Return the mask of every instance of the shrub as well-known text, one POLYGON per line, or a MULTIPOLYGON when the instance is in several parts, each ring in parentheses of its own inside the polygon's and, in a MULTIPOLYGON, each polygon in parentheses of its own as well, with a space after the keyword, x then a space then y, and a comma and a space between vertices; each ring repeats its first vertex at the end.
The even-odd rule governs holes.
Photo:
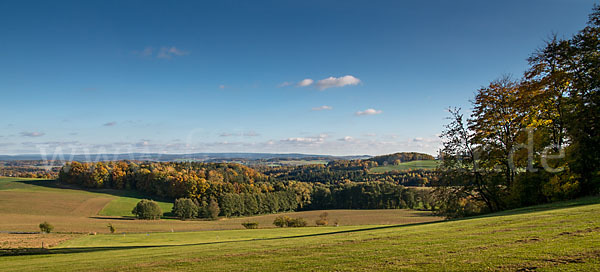
POLYGON ((175 200, 174 205, 172 209, 172 213, 181 219, 187 219, 195 217, 198 215, 198 211, 199 209, 197 205, 190 199, 186 198, 180 198, 175 200))
POLYGON ((328 225, 328 213, 326 212, 324 212, 319 215, 319 220, 318 218, 315 222, 317 226, 323 226, 328 225))
POLYGON ((288 224, 289 227, 306 227, 307 225, 307 221, 302 218, 299 217, 299 218, 292 219, 288 224))
POLYGON ((137 204, 132 211, 132 214, 136 215, 138 219, 155 220, 159 219, 162 215, 162 211, 159 206, 155 201, 144 199, 137 203, 137 204))
POLYGON ((111 224, 113 223, 109 223, 107 226, 109 229, 110 233, 114 233, 116 232, 116 228, 111 224))
POLYGON ((39 224, 39 229, 40 227, 41 232, 47 233, 51 233, 54 228, 55 227, 45 221, 46 222, 42 222, 44 223, 39 224))
POLYGON ((241 224, 247 229, 257 229, 259 224, 258 222, 246 222, 241 224))
POLYGON ((319 226, 324 226, 328 225, 328 221, 321 219, 317 219, 315 222, 316 225, 319 226))
POLYGON ((307 221, 302 218, 291 218, 287 216, 279 216, 274 220, 273 224, 278 227, 303 227, 307 226, 307 221))
POLYGON ((279 216, 277 217, 276 217, 273 223, 275 226, 280 227, 288 227, 289 220, 290 222, 291 220, 292 219, 286 216, 279 216))
POLYGON ((218 218, 220 212, 220 208, 217 201, 213 198, 214 199, 211 199, 209 204, 207 208, 207 213, 209 218, 213 219, 213 220, 218 218))

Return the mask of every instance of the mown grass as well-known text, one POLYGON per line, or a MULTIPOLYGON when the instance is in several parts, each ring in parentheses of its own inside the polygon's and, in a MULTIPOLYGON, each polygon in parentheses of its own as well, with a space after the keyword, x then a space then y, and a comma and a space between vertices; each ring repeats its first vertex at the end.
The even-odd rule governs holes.
POLYGON ((531 271, 600 271, 600 197, 596 197, 511 211, 470 219, 399 226, 341 227, 315 227, 294 229, 227 231, 124 235, 101 235, 85 237, 65 243, 60 247, 39 255, 1 257, 2 269, 8 271, 38 270, 55 271, 74 270, 97 271, 166 271, 272 271, 291 270, 314 271, 371 271, 375 270, 432 271, 531 271))
POLYGON ((383 173, 393 171, 415 170, 420 169, 435 169, 439 165, 439 161, 435 160, 418 160, 416 161, 404 162, 397 165, 392 165, 373 167, 368 170, 372 173, 383 173))

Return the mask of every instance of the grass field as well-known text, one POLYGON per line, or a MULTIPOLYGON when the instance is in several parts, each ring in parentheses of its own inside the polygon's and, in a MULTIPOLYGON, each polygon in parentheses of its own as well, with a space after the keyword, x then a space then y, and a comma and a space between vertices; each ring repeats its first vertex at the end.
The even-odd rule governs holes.
POLYGON ((270 229, 197 232, 83 236, 36 255, 0 257, 3 271, 41 270, 52 271, 76 270, 95 271, 133 271, 137 270, 162 271, 271 271, 292 270, 315 271, 370 271, 374 270, 437 271, 600 271, 600 197, 595 197, 510 211, 469 219, 399 226, 372 226, 314 227, 291 229, 270 229))
MULTIPOLYGON (((131 212, 133 208, 140 200, 144 198, 144 197, 140 195, 136 197, 130 196, 124 196, 118 197, 107 204, 98 214, 105 216, 132 216, 131 212)), ((157 201, 163 213, 170 213, 174 203, 157 201)))
MULTIPOLYGON (((272 222, 278 214, 263 215, 251 217, 222 219, 215 221, 194 220, 184 221, 173 219, 165 219, 158 221, 134 220, 130 213, 134 206, 143 196, 136 195, 129 192, 115 192, 115 190, 103 190, 91 192, 83 190, 60 188, 54 181, 49 181, 8 178, 0 178, 0 232, 32 232, 39 231, 38 224, 46 220, 54 225, 56 232, 71 232, 86 233, 91 232, 108 233, 107 224, 113 224, 119 233, 146 232, 193 231, 214 230, 226 230, 243 229, 241 223, 248 221, 257 222, 261 228, 273 228, 272 222)), ((407 210, 328 210, 331 220, 338 220, 341 225, 359 225, 374 224, 378 225, 397 224, 408 224, 441 220, 427 212, 407 210)), ((304 218, 313 226, 321 211, 302 211, 304 212, 285 213, 285 215, 304 218)), ((170 211, 172 203, 159 202, 164 211, 170 211)), ((10 237, 0 238, 0 242, 10 240, 13 246, 15 240, 10 237)))
POLYGON ((416 161, 404 162, 397 165, 380 166, 378 167, 370 168, 369 171, 373 173, 383 173, 393 171, 397 171, 421 169, 435 169, 439 165, 439 161, 435 160, 418 160, 416 161))

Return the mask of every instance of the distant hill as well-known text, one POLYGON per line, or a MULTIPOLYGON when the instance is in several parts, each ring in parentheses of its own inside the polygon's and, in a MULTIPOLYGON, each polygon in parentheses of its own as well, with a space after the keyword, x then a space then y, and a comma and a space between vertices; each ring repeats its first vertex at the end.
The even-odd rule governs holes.
POLYGON ((376 156, 365 160, 365 161, 369 161, 376 162, 379 166, 392 165, 397 165, 401 163, 413 161, 418 161, 435 160, 435 158, 431 155, 423 153, 411 152, 401 152, 387 155, 376 156))
POLYGON ((332 160, 347 160, 366 159, 372 157, 367 155, 345 156, 320 155, 292 153, 288 154, 268 153, 204 153, 182 154, 139 153, 129 153, 125 154, 81 154, 73 155, 67 154, 53 158, 52 154, 45 156, 38 154, 12 155, 0 155, 0 161, 37 160, 52 160, 50 159, 60 160, 89 162, 94 161, 110 161, 127 160, 150 161, 185 161, 187 160, 213 162, 218 161, 257 160, 275 160, 279 159, 284 160, 297 160, 302 159, 331 161, 332 160))

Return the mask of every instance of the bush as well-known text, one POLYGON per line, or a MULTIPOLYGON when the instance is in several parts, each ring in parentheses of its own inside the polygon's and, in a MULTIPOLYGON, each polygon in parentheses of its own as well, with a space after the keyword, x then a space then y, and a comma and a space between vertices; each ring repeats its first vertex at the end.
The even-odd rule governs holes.
POLYGON ((257 229, 259 224, 258 222, 246 222, 241 224, 247 229, 257 229))
POLYGON ((42 222, 44 223, 39 224, 39 229, 40 227, 41 232, 47 233, 51 233, 54 228, 55 227, 45 221, 46 222, 42 222))
POLYGON ((209 204, 207 208, 207 213, 209 218, 213 219, 213 220, 218 218, 220 212, 220 208, 217 201, 213 198, 214 199, 211 199, 209 204))
POLYGON ((110 233, 114 233, 116 232, 116 228, 110 223, 106 226, 109 228, 110 233))
POLYGON ((317 226, 323 226, 328 225, 328 213, 326 212, 324 212, 319 215, 319 220, 318 218, 315 222, 317 226))
POLYGON ((155 201, 144 199, 137 203, 137 204, 132 211, 132 214, 136 215, 138 219, 155 220, 159 219, 162 215, 162 211, 159 206, 155 201))
POLYGON ((181 219, 187 219, 195 217, 198 215, 198 211, 199 209, 197 205, 190 199, 186 198, 180 198, 175 200, 174 205, 172 209, 173 214, 181 219))
POLYGON ((328 225, 328 221, 326 220, 321 219, 317 219, 315 222, 316 225, 319 226, 324 226, 328 225))
POLYGON ((286 216, 279 216, 277 217, 276 217, 273 223, 275 226, 280 227, 287 227, 289 222, 292 219, 286 216))
POLYGON ((306 227, 307 225, 307 221, 302 218, 294 218, 296 219, 292 219, 288 224, 289 227, 306 227))
POLYGON ((279 216, 274 220, 273 224, 278 227, 303 227, 307 226, 307 221, 302 218, 291 218, 287 216, 279 216))

